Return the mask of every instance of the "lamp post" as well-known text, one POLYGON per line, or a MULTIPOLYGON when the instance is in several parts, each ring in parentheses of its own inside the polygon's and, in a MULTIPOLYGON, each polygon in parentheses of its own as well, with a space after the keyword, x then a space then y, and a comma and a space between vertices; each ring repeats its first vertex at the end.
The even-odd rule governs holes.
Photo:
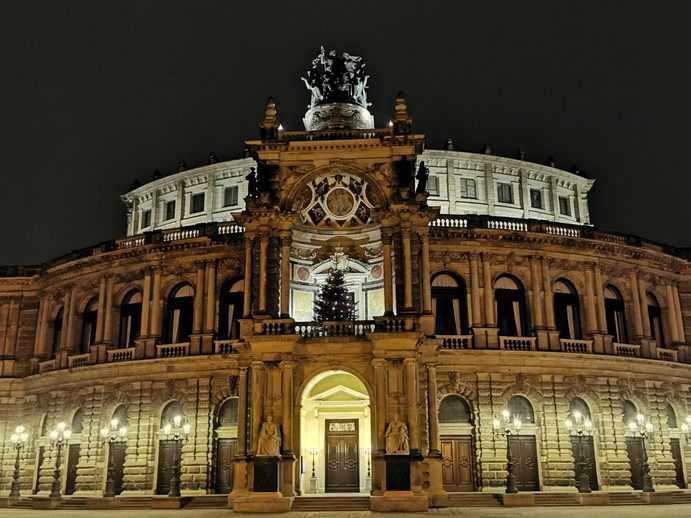
POLYGON ((180 497, 180 479, 181 445, 188 437, 191 430, 191 424, 184 422, 182 415, 176 415, 170 422, 166 423, 160 431, 160 435, 165 439, 175 441, 176 446, 173 467, 170 482, 169 497, 180 497))
POLYGON ((646 440, 653 432, 653 424, 641 414, 637 414, 636 419, 629 422, 628 425, 630 431, 634 437, 641 437, 642 451, 643 488, 643 492, 655 492, 650 472, 650 464, 649 466, 646 444, 646 440))
POLYGON ((53 430, 49 434, 50 442, 56 453, 55 465, 50 495, 51 498, 61 498, 61 484, 60 480, 61 462, 61 457, 62 449, 72 435, 72 431, 68 428, 64 422, 59 422, 53 430))
POLYGON ((110 425, 101 429, 101 436, 105 443, 109 445, 108 449, 107 474, 105 490, 103 496, 106 497, 111 497, 115 496, 114 479, 114 473, 115 469, 111 450, 111 446, 115 443, 124 443, 127 439, 127 426, 119 426, 119 421, 116 417, 110 421, 110 425))
POLYGON ((494 436, 502 436, 507 438, 507 466, 506 489, 506 493, 517 493, 518 491, 516 484, 514 470, 514 464, 511 449, 510 436, 519 433, 522 426, 522 421, 520 416, 512 416, 508 409, 502 410, 502 420, 497 419, 493 419, 494 436))
POLYGON ((318 488, 316 470, 315 457, 319 454, 319 449, 313 447, 309 448, 309 452, 312 458, 312 470, 310 482, 310 492, 317 493, 318 488))
POLYGON ((587 468, 588 462, 586 458, 584 445, 585 437, 591 435, 592 431, 592 423, 589 418, 585 418, 579 410, 572 413, 573 420, 569 419, 565 421, 566 426, 572 436, 576 438, 577 444, 576 463, 578 467, 578 475, 576 478, 576 486, 579 493, 590 493, 592 490, 590 483, 590 477, 587 468))
POLYGON ((25 430, 24 426, 20 425, 16 427, 15 432, 11 435, 10 440, 11 443, 16 450, 16 455, 14 469, 13 479, 9 496, 12 497, 20 497, 20 452, 27 442, 28 438, 28 434, 25 430))

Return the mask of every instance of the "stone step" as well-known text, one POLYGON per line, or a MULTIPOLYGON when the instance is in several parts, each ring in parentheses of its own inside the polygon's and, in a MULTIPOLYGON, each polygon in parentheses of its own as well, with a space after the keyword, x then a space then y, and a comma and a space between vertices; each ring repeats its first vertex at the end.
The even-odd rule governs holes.
POLYGON ((578 494, 574 493, 535 493, 535 505, 542 506, 567 506, 580 505, 580 499, 578 494))
POLYGON ((492 493, 472 492, 465 492, 461 493, 448 493, 448 497, 449 507, 480 507, 500 506, 501 502, 498 495, 492 493))
POLYGON ((117 497, 117 508, 136 509, 151 509, 152 497, 117 497))
POLYGON ((610 492, 609 495, 609 501, 610 505, 625 505, 644 504, 645 502, 643 499, 642 494, 638 493, 616 492, 610 492))
POLYGON ((199 509, 204 508, 224 508, 228 507, 228 494, 220 494, 218 495, 204 495, 191 497, 190 501, 184 505, 184 509, 193 508, 199 509))
POLYGON ((345 511, 366 510, 370 510, 370 501, 368 496, 336 497, 325 496, 323 497, 296 497, 293 502, 292 511, 345 511))

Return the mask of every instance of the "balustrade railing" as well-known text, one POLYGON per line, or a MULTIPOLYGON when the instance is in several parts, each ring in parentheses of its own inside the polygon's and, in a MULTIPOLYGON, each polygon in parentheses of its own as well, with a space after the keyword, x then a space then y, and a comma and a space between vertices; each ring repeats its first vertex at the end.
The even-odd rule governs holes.
POLYGON ((214 354, 233 354, 238 352, 237 348, 238 340, 214 340, 214 354))
POLYGON ((640 345, 617 343, 613 343, 615 355, 619 356, 634 357, 640 357, 640 345))
POLYGON ((434 221, 433 219, 428 225, 434 227, 453 228, 468 228, 468 218, 464 216, 454 215, 440 215, 434 221))
POLYGON ((240 234, 244 232, 244 226, 233 223, 219 223, 217 227, 217 234, 220 235, 236 234, 240 234))
POLYGON ((163 242, 168 242, 187 239, 192 239, 200 237, 201 233, 199 228, 195 227, 183 228, 163 231, 163 242))
POLYGON ((90 364, 90 353, 83 353, 85 354, 74 355, 68 356, 68 368, 76 368, 85 366, 90 364))
POLYGON ((327 322, 297 322, 295 325, 295 331, 300 337, 305 338, 331 337, 340 336, 365 336, 371 333, 375 330, 375 321, 329 321, 327 322))
POLYGON ((184 343, 168 344, 156 345, 157 353, 157 357, 160 358, 183 357, 189 355, 189 341, 184 343))
POLYGON ((531 351, 535 350, 536 337, 522 337, 500 336, 499 339, 499 345, 501 350, 518 351, 531 351))
POLYGON ((678 351, 670 349, 662 348, 657 348, 657 358, 661 360, 670 361, 674 362, 678 361, 678 351))
POLYGON ((38 372, 41 373, 47 372, 58 369, 58 363, 56 358, 44 361, 43 361, 38 364, 38 372))
POLYGON ((560 338, 560 348, 562 352, 579 353, 592 353, 593 340, 586 340, 570 339, 560 338))
POLYGON ((135 359, 135 347, 127 347, 129 348, 110 349, 106 351, 107 362, 112 362, 129 361, 135 359))
POLYGON ((460 350, 471 349, 473 346, 473 335, 437 335, 437 337, 440 341, 440 348, 448 350, 460 350))

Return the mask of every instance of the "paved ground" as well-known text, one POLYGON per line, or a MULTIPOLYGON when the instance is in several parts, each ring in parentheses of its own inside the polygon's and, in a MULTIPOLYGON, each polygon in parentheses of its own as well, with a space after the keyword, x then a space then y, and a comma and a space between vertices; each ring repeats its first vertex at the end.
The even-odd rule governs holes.
MULTIPOLYGON (((375 516, 383 518, 410 518, 426 516, 432 518, 446 516, 456 518, 634 518, 673 518, 691 517, 691 504, 650 506, 648 505, 588 507, 520 508, 453 508, 433 510, 428 513, 373 513, 362 511, 338 512, 297 512, 285 514, 238 514, 237 518, 268 518, 272 516, 281 516, 285 518, 367 518, 375 516)), ((109 518, 170 518, 176 517, 189 518, 224 518, 234 513, 229 510, 216 509, 162 510, 82 511, 62 510, 56 511, 9 509, 1 509, 0 514, 3 518, 38 518, 42 516, 53 518, 87 518, 103 516, 109 518)))

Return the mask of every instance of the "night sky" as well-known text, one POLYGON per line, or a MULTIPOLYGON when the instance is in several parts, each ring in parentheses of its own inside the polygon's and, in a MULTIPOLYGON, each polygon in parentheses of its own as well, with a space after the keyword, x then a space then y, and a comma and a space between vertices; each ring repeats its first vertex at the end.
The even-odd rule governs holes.
POLYGON ((691 9, 680 2, 472 2, 296 1, 284 2, 191 1, 50 1, 11 2, 4 6, 0 26, 2 126, 0 139, 3 183, 0 198, 2 243, 0 264, 39 263, 75 249, 124 235, 124 208, 119 199, 135 178, 150 181, 154 168, 170 174, 181 159, 191 167, 203 163, 211 150, 223 160, 241 157, 244 139, 257 136, 266 96, 276 97, 281 121, 287 129, 300 129, 308 94, 299 78, 322 45, 364 56, 371 76, 369 95, 378 127, 388 122, 397 90, 405 91, 416 129, 427 133, 427 146, 441 148, 449 135, 459 150, 478 151, 489 142, 497 155, 514 156, 521 147, 530 161, 541 162, 553 154, 559 167, 569 170, 574 163, 597 180, 591 195, 592 221, 601 228, 631 233, 678 246, 691 246, 689 140, 691 76, 688 31, 691 9))

